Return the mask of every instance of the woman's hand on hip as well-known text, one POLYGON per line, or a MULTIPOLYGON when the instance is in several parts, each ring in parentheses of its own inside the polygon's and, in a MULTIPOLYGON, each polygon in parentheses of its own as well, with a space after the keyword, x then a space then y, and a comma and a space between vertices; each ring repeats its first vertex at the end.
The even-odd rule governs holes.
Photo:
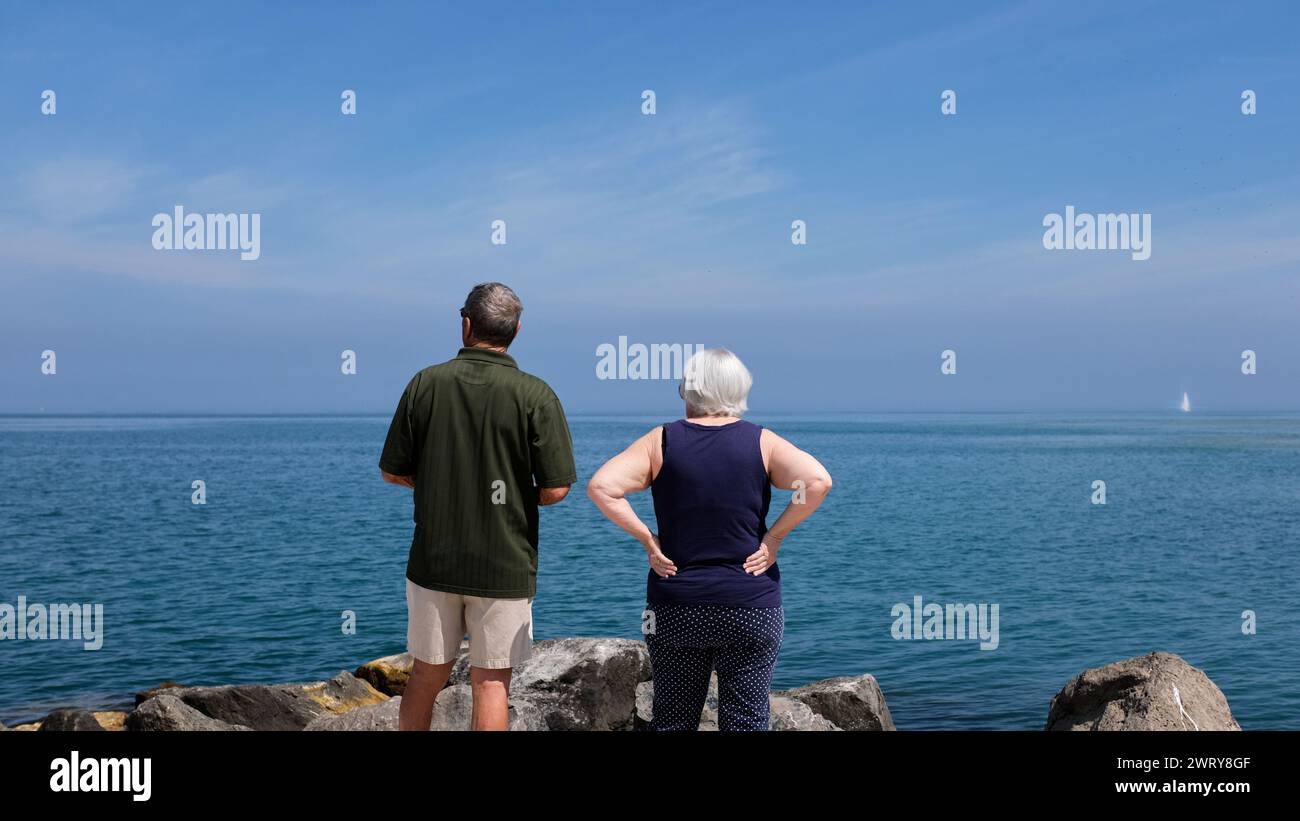
POLYGON ((781 545, 780 540, 769 535, 764 537, 759 549, 748 557, 745 561, 743 567, 746 572, 751 575, 762 575, 776 563, 777 555, 781 545))
POLYGON ((649 542, 644 545, 648 555, 651 570, 663 579, 676 575, 677 569, 675 565, 662 551, 657 535, 650 533, 649 542))

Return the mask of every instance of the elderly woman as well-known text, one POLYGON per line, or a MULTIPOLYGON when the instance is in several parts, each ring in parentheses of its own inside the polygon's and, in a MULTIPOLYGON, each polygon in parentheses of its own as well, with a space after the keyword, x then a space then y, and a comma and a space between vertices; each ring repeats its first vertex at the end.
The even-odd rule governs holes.
POLYGON ((654 687, 652 730, 697 730, 712 672, 718 672, 720 730, 768 730, 770 682, 785 628, 777 554, 788 533, 817 509, 832 486, 829 474, 817 460, 767 429, 742 420, 753 378, 738 357, 723 348, 697 352, 687 363, 681 392, 687 417, 655 428, 605 464, 589 481, 589 496, 606 516, 638 540, 648 555, 647 607, 643 626, 652 664, 654 687), (652 491, 658 534, 654 533, 636 514, 625 495, 648 488, 652 491), (789 504, 769 529, 766 525, 772 486, 795 491, 789 504))

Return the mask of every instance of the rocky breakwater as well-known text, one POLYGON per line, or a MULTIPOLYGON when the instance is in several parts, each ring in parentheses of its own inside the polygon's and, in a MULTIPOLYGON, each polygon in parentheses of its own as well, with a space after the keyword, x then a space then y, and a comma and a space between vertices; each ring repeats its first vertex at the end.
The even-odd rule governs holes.
MULTIPOLYGON (((303 684, 261 684, 191 687, 169 684, 137 695, 135 708, 129 712, 92 712, 74 709, 57 710, 38 722, 7 729, 51 731, 359 731, 396 729, 401 698, 413 663, 407 654, 377 659, 326 681, 303 684)), ((532 659, 516 668, 511 687, 510 724, 515 731, 632 730, 644 728, 652 719, 653 687, 649 658, 643 642, 608 638, 569 638, 537 642, 532 659)), ((1069 681, 1051 702, 1045 728, 1049 730, 1240 730, 1220 689, 1202 672, 1170 653, 1154 653, 1085 671, 1069 681)), ((829 679, 771 694, 771 729, 796 731, 895 730, 883 690, 872 675, 829 679)), ((438 696, 431 730, 468 730, 472 705, 467 650, 463 647, 447 686, 438 696)), ((701 730, 717 730, 717 678, 712 682, 701 719, 701 730)))
MULTIPOLYGON (((376 659, 326 681, 303 684, 199 686, 166 685, 137 695, 135 708, 129 712, 99 713, 73 709, 55 711, 39 722, 9 729, 36 730, 125 731, 345 731, 396 730, 401 697, 413 663, 407 654, 376 659)), ((512 730, 637 730, 649 722, 652 691, 650 663, 644 642, 609 638, 569 638, 536 642, 532 657, 515 670, 511 684, 510 717, 512 730)), ((882 692, 871 675, 820 682, 773 695, 772 728, 784 730, 894 729, 882 692)), ((469 729, 472 703, 467 648, 463 646, 446 687, 437 698, 432 730, 469 729)), ((702 729, 716 729, 716 688, 702 718, 702 729)))
MULTIPOLYGON (((643 728, 650 721, 653 694, 649 658, 643 642, 620 639, 557 639, 536 643, 533 657, 514 672, 511 688, 511 728, 517 730, 630 730, 643 728)), ((873 677, 832 679, 772 695, 772 729, 783 730, 895 729, 883 696, 873 677)), ((355 675, 393 697, 389 702, 322 719, 305 728, 311 730, 394 729, 400 697, 411 667, 410 657, 404 654, 378 659, 357 669, 355 675)), ((433 726, 435 730, 464 729, 469 726, 471 703, 468 660, 462 651, 447 686, 437 698, 433 726)), ((716 679, 702 716, 701 729, 717 729, 716 679)))

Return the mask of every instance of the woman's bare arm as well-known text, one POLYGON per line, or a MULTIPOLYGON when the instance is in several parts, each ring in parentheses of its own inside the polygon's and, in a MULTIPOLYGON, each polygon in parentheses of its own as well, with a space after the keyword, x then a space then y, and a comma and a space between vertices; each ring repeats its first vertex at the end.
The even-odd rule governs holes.
POLYGON ((662 576, 675 575, 676 567, 661 553, 656 537, 639 517, 626 498, 626 494, 646 490, 651 484, 662 428, 655 428, 604 464, 593 476, 588 484, 588 495, 605 516, 636 539, 646 550, 650 557, 652 568, 662 576))
POLYGON ((744 566, 746 571, 754 575, 763 573, 774 564, 782 541, 799 524, 815 512, 831 489, 832 483, 830 474, 818 460, 769 430, 764 428, 760 444, 767 462, 771 483, 778 488, 794 491, 789 504, 768 531, 759 549, 747 559, 744 566))

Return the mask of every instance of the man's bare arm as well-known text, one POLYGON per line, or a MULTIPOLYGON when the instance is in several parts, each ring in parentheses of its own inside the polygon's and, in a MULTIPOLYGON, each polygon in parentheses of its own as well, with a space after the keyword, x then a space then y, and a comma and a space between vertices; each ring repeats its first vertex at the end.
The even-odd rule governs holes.
POLYGON ((571 486, 567 485, 558 487, 546 487, 538 488, 538 503, 541 507, 555 504, 563 500, 567 495, 571 486))
POLYGON ((415 485, 415 476, 400 476, 389 473, 381 469, 381 474, 382 478, 385 482, 409 488, 414 489, 415 485))

